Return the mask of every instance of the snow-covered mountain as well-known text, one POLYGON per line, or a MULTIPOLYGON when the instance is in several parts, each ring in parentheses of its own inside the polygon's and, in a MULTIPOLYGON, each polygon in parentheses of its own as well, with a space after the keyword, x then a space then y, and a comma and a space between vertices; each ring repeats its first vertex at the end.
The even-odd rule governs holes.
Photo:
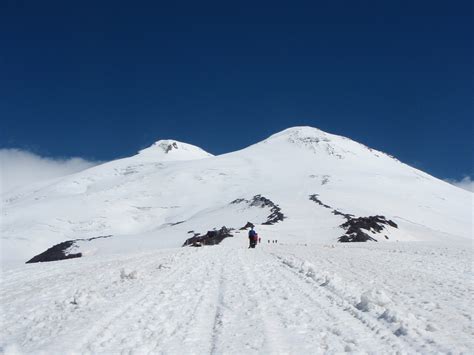
POLYGON ((3 195, 1 234, 2 268, 0 278, 0 353, 89 354, 199 353, 203 354, 416 353, 472 353, 472 193, 457 188, 359 143, 306 126, 285 130, 243 150, 215 157, 199 148, 172 140, 161 141, 129 158, 114 161, 68 176, 3 195), (249 249, 244 226, 253 222, 263 242, 255 249, 249 249), (180 248, 185 243, 217 241, 228 235, 218 247, 180 248), (77 256, 81 259, 23 265, 26 260, 42 261, 77 256), (370 240, 366 243, 338 243, 338 241, 370 240))
POLYGON ((403 163, 390 156, 343 137, 327 133, 311 127, 294 127, 276 134, 263 141, 242 150, 214 157, 198 147, 172 140, 162 140, 130 157, 109 162, 63 178, 8 193, 2 197, 3 203, 1 230, 1 255, 4 265, 24 262, 58 243, 77 240, 67 245, 69 254, 80 253, 84 256, 95 254, 116 253, 180 246, 190 237, 224 226, 238 230, 248 222, 254 223, 261 237, 287 243, 334 243, 340 240, 356 240, 359 232, 380 242, 428 240, 448 240, 452 242, 472 238, 472 193, 462 190, 403 163))

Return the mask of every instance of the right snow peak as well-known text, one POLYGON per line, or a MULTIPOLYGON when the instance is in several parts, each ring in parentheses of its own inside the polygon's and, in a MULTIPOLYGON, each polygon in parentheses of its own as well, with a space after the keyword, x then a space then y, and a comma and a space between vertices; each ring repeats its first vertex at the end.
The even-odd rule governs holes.
POLYGON ((327 133, 316 128, 306 126, 290 128, 275 134, 266 139, 262 143, 269 145, 282 145, 289 144, 293 148, 297 147, 306 149, 312 153, 331 156, 338 159, 345 159, 355 157, 363 157, 367 158, 369 156, 377 158, 383 157, 387 157, 398 162, 398 160, 386 154, 363 145, 345 137, 327 133))

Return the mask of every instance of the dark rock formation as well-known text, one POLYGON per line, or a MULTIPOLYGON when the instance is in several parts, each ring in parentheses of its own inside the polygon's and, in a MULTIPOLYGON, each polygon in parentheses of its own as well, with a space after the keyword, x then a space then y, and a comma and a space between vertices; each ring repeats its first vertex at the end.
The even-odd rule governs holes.
POLYGON ((263 208, 264 207, 270 207, 271 214, 267 217, 267 221, 266 221, 261 224, 266 225, 272 225, 284 220, 286 218, 282 212, 280 207, 270 200, 260 195, 255 195, 250 202, 250 206, 259 207, 263 208))
POLYGON ((257 207, 261 207, 261 208, 265 207, 269 207, 271 208, 275 206, 275 204, 270 200, 266 198, 259 194, 260 195, 255 195, 250 202, 250 206, 257 207))
POLYGON ((351 214, 349 214, 343 213, 337 210, 334 210, 331 212, 335 215, 340 215, 347 219, 348 220, 353 217, 355 216, 351 214))
POLYGON ((373 241, 377 242, 377 240, 371 237, 366 233, 360 231, 360 230, 351 234, 350 234, 346 232, 346 234, 338 238, 339 243, 340 242, 362 242, 373 241))
MULTIPOLYGON (((312 194, 308 198, 321 206, 328 209, 332 209, 332 213, 335 215, 339 215, 345 218, 346 222, 339 226, 346 230, 345 234, 337 239, 340 242, 355 242, 378 241, 362 230, 374 233, 381 233, 387 225, 394 228, 398 228, 397 224, 391 220, 386 219, 386 217, 378 215, 374 216, 356 218, 354 215, 341 212, 336 209, 334 209, 330 206, 323 203, 319 198, 319 194, 312 194)), ((388 236, 384 235, 385 239, 389 239, 388 236)))
POLYGON ((272 213, 267 217, 267 221, 261 224, 266 225, 272 225, 284 220, 285 217, 281 210, 278 206, 274 206, 276 207, 272 208, 272 213))
MULTIPOLYGON (((287 217, 282 213, 281 208, 269 199, 260 195, 255 195, 251 200, 247 200, 242 198, 237 199, 231 202, 231 204, 235 204, 246 203, 252 207, 269 208, 271 212, 266 221, 261 224, 268 225, 272 225, 279 222, 284 220, 287 217)), ((240 229, 245 229, 245 227, 244 227, 240 229)))
POLYGON ((35 256, 31 259, 26 262, 27 263, 47 262, 75 258, 81 257, 83 253, 66 253, 68 249, 74 246, 77 241, 91 241, 97 239, 104 238, 108 238, 112 236, 110 235, 106 236, 102 236, 86 239, 78 239, 66 241, 58 244, 35 256))
POLYGON ((192 246, 199 247, 205 245, 216 245, 220 243, 224 239, 228 237, 234 237, 231 233, 231 229, 229 229, 224 226, 219 230, 208 231, 205 235, 196 235, 188 239, 184 242, 183 246, 192 246))
POLYGON ((172 142, 174 143, 168 145, 166 148, 165 153, 169 153, 170 151, 174 149, 178 149, 178 146, 176 142, 172 142))
MULTIPOLYGON (((399 228, 397 224, 391 220, 388 220, 383 216, 376 215, 378 216, 374 216, 354 218, 350 217, 347 222, 343 223, 340 227, 346 230, 346 233, 338 239, 340 243, 341 242, 355 242, 378 241, 371 237, 365 232, 362 230, 368 231, 374 233, 380 233, 384 230, 387 225, 395 228, 399 228)), ((388 239, 388 238, 385 234, 385 238, 388 239)))
POLYGON ((77 258, 82 256, 82 253, 70 254, 65 254, 66 250, 74 245, 74 241, 66 241, 53 246, 44 252, 35 256, 31 259, 26 262, 27 263, 45 262, 61 260, 73 258, 77 258))
POLYGON ((173 226, 181 224, 187 221, 177 221, 179 222, 170 223, 169 225, 173 226))
POLYGON ((249 222, 247 222, 245 226, 239 229, 241 230, 245 230, 249 228, 255 227, 255 225, 253 223, 249 222))
POLYGON ((364 229, 371 232, 376 233, 380 233, 385 227, 385 225, 389 225, 395 228, 398 228, 397 224, 391 220, 387 220, 384 216, 375 215, 377 216, 362 217, 349 219, 348 221, 341 225, 341 227, 347 230, 347 233, 353 233, 359 231, 360 229, 364 229))
POLYGON ((318 197, 320 196, 317 194, 312 194, 314 195, 310 195, 309 198, 311 200, 325 208, 330 209, 332 209, 332 207, 323 203, 318 197))

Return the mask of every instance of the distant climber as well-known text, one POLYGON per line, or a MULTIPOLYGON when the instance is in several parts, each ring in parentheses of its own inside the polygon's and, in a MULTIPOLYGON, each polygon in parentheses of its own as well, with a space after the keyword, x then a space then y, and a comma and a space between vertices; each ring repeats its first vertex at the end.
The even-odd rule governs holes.
POLYGON ((249 248, 255 248, 256 245, 259 237, 258 236, 257 232, 254 230, 254 226, 253 228, 252 226, 248 234, 249 242, 249 248))

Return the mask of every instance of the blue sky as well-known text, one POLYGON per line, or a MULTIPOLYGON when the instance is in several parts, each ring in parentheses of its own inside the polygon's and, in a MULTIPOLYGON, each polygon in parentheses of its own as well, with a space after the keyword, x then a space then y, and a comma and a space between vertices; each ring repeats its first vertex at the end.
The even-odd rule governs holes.
POLYGON ((161 138, 171 138, 197 145, 215 155, 243 148, 287 127, 308 125, 348 137, 393 155, 403 161, 443 179, 472 176, 473 58, 472 1, 394 1, 222 2, 130 2, 6 1, 0 4, 0 148, 18 148, 53 158, 76 156, 89 160, 108 160, 131 155, 161 138))

